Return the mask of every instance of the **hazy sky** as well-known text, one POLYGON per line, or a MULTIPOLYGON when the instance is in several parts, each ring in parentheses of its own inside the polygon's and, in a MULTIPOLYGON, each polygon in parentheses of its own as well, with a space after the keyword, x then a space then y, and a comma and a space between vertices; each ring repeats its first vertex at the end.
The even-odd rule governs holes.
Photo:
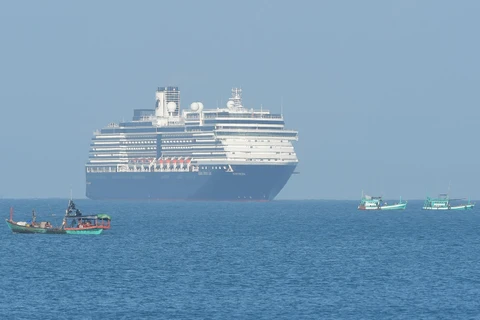
POLYGON ((229 99, 231 87, 243 87, 244 105, 279 112, 282 99, 287 127, 299 130, 299 140, 295 145, 299 157, 298 175, 293 175, 277 199, 358 199, 363 191, 391 198, 419 199, 447 191, 450 184, 452 196, 465 196, 480 199, 478 157, 480 46, 478 41, 480 1, 273 1, 203 1, 76 1, 12 1, 0 3, 0 98, 1 118, 0 197, 69 197, 71 187, 75 198, 85 197, 85 164, 93 131, 113 122, 130 119, 134 108, 154 108, 154 93, 158 86, 179 85, 184 109, 193 101, 202 101, 207 108, 229 99))

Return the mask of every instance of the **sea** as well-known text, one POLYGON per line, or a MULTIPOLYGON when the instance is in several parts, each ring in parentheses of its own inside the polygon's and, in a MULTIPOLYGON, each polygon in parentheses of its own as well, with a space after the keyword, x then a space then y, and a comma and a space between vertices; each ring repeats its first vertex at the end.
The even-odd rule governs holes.
MULTIPOLYGON (((78 199, 75 204, 84 213, 106 213, 112 217, 112 228, 99 235, 59 235, 13 234, 5 222, 0 229, 0 319, 430 319, 480 319, 480 208, 466 211, 423 211, 421 200, 410 200, 405 211, 357 211, 358 201, 329 201, 325 200, 254 202, 162 202, 95 201, 78 199)), ((60 225, 69 199, 10 200, 0 198, 0 208, 3 216, 8 219, 10 207, 14 207, 14 220, 30 221, 32 208, 36 210, 38 219, 60 225)))

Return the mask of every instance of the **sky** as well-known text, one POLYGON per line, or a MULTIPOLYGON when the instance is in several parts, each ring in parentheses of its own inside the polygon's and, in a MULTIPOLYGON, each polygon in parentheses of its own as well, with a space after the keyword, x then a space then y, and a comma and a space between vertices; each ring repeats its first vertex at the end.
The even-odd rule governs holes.
POLYGON ((93 132, 111 123, 131 119, 134 108, 154 108, 156 87, 179 86, 184 109, 193 101, 202 101, 207 109, 227 101, 232 87, 242 87, 244 105, 249 108, 263 108, 277 113, 283 110, 287 128, 299 130, 299 140, 294 144, 299 161, 297 170, 276 199, 359 199, 362 192, 387 198, 420 199, 450 190, 452 196, 480 199, 477 135, 479 125, 480 45, 478 41, 480 1, 386 1, 268 1, 178 1, 12 1, 0 3, 0 120, 0 197, 29 198, 62 197, 85 198, 85 165, 93 132))

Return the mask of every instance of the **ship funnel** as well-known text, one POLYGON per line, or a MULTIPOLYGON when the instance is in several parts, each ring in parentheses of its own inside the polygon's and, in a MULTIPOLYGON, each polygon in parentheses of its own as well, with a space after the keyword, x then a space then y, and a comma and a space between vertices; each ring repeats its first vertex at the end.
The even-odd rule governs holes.
POLYGON ((156 99, 156 104, 155 113, 156 117, 164 117, 165 113, 164 114, 165 104, 165 92, 159 91, 157 91, 155 95, 156 99))
POLYGON ((159 87, 156 92, 156 111, 155 113, 157 117, 161 117, 178 116, 180 111, 180 92, 177 87, 159 87))

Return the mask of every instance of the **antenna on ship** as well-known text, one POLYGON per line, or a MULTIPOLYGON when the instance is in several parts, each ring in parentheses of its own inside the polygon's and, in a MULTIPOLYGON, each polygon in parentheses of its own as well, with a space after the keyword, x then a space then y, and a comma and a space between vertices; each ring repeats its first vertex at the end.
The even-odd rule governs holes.
MULTIPOLYGON (((283 118, 283 96, 281 96, 281 115, 283 118)), ((362 190, 362 194, 363 196, 363 192, 362 190)))

